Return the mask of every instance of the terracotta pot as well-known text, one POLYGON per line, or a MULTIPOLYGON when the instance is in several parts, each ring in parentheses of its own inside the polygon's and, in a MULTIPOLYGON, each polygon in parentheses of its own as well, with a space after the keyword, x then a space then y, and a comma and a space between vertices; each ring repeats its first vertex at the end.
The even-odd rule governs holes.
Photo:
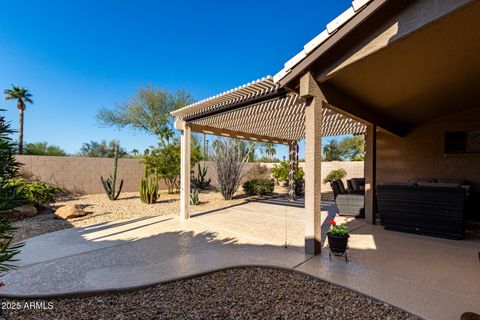
POLYGON ((327 234, 330 251, 335 255, 343 255, 346 251, 348 244, 348 242, 349 234, 348 234, 341 236, 331 235, 329 231, 327 234))

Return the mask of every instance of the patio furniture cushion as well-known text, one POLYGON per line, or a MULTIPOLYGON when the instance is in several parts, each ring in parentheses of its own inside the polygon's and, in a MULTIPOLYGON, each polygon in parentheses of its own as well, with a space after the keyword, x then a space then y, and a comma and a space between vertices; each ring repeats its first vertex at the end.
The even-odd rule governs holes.
POLYGON ((357 194, 351 193, 353 194, 340 194, 336 197, 335 202, 340 216, 349 216, 360 217, 364 216, 364 194, 357 194))
POLYGON ((356 193, 363 192, 364 192, 365 188, 365 179, 363 178, 353 178, 349 180, 350 182, 352 191, 356 193))
POLYGON ((339 194, 346 194, 347 192, 342 181, 343 180, 334 180, 331 182, 331 186, 334 193, 334 197, 336 198, 339 194))

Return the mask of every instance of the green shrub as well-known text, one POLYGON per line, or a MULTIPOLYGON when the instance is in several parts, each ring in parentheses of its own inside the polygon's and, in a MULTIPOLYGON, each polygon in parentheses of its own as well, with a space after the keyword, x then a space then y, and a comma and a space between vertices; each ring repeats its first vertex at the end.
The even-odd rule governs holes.
POLYGON ((272 180, 264 179, 252 179, 247 181, 243 184, 243 186, 244 192, 248 194, 249 195, 259 195, 263 196, 266 195, 270 195, 273 193, 274 189, 274 183, 272 180))
POLYGON ((44 206, 55 202, 57 196, 62 189, 57 186, 52 185, 39 181, 33 181, 33 182, 26 180, 16 178, 18 179, 12 179, 9 183, 13 186, 18 186, 22 190, 22 194, 24 195, 26 200, 31 203, 44 206))
POLYGON ((335 180, 339 180, 344 178, 347 174, 347 173, 344 168, 339 168, 341 169, 333 170, 324 178, 323 183, 326 184, 331 182, 335 180))
MULTIPOLYGON (((272 175, 277 181, 282 182, 285 184, 288 184, 289 178, 289 170, 290 170, 288 161, 283 161, 278 164, 273 165, 272 171, 272 175)), ((302 168, 298 166, 297 167, 294 173, 295 180, 302 180, 304 177, 304 173, 305 175, 303 168, 302 168)))

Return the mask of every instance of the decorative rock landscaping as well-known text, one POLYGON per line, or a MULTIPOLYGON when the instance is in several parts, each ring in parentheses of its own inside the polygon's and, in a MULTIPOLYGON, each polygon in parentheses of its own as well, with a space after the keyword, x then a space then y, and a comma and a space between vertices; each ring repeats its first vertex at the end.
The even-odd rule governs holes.
MULTIPOLYGON (((225 270, 185 280, 181 280, 131 292, 104 294, 81 298, 72 298, 37 300, 38 304, 46 307, 42 309, 21 308, 17 310, 4 310, 6 319, 219 319, 380 319, 419 319, 418 317, 388 304, 335 285, 290 271, 257 267, 225 270)), ((25 304, 26 300, 3 300, 2 302, 25 304)))

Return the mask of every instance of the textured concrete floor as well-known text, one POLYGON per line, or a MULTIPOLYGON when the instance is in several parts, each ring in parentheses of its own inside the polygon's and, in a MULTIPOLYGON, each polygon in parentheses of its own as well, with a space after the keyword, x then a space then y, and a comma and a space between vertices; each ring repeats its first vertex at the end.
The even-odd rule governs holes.
MULTIPOLYGON (((428 319, 457 319, 463 311, 480 311, 480 264, 479 259, 480 241, 455 241, 387 231, 378 226, 365 225, 362 220, 346 221, 353 233, 349 242, 349 262, 336 258, 330 261, 327 247, 320 256, 313 257, 303 254, 303 235, 302 208, 262 203, 250 203, 209 213, 198 214, 188 221, 179 221, 176 216, 134 219, 65 230, 33 238, 28 241, 20 256, 19 268, 3 277, 6 287, 0 289, 0 295, 29 296, 40 296, 141 286, 227 267, 241 265, 269 265, 295 269, 367 294, 398 306, 428 319)), ((336 209, 327 202, 322 209, 323 232, 328 229, 328 220, 336 209)), ((336 217, 340 223, 344 218, 336 217)))

